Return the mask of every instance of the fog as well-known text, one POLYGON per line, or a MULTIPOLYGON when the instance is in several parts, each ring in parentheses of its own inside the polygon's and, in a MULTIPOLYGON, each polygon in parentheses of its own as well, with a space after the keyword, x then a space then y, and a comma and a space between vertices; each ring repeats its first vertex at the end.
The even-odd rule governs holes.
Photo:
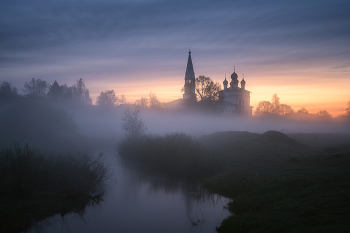
MULTIPOLYGON (((111 146, 116 146, 118 142, 124 136, 121 125, 124 112, 127 108, 135 109, 135 105, 121 105, 114 107, 86 106, 46 100, 28 99, 20 100, 2 103, 0 108, 1 116, 1 147, 9 146, 15 141, 21 144, 27 143, 40 148, 52 150, 89 150, 93 147, 103 147, 107 143, 111 146)), ((350 122, 346 117, 342 118, 325 119, 314 117, 257 116, 246 117, 242 116, 227 116, 205 112, 172 111, 145 109, 140 109, 140 117, 147 127, 146 134, 162 135, 166 133, 181 132, 191 135, 196 138, 213 133, 223 131, 245 131, 257 133, 263 133, 270 130, 279 131, 285 133, 327 133, 348 134, 350 130, 350 122)))
MULTIPOLYGON (((221 131, 245 131, 257 133, 263 133, 270 130, 279 131, 285 133, 336 133, 345 134, 350 132, 350 123, 345 119, 325 119, 313 117, 295 117, 273 116, 244 116, 224 115, 202 112, 170 111, 146 109, 140 109, 140 119, 142 119, 147 127, 146 133, 161 135, 173 132, 182 132, 197 137, 221 131)), ((124 112, 128 107, 134 110, 136 106, 122 105, 112 109, 103 110, 93 105, 91 113, 86 115, 86 111, 74 111, 74 117, 79 127, 86 135, 106 138, 111 137, 119 138, 124 136, 121 127, 121 119, 124 112)))

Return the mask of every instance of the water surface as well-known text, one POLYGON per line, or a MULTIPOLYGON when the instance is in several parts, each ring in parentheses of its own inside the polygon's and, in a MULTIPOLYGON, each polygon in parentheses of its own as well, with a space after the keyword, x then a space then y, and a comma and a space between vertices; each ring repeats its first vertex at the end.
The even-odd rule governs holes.
POLYGON ((181 182, 142 172, 137 169, 127 166, 113 153, 104 154, 106 162, 110 164, 113 170, 113 179, 107 181, 106 191, 103 197, 104 200, 97 205, 87 207, 84 213, 80 214, 70 214, 63 217, 59 215, 49 218, 40 222, 28 232, 58 232, 62 233, 71 232, 82 232, 86 233, 99 232, 150 232, 155 233, 188 232, 213 233, 222 220, 230 214, 224 207, 230 200, 216 194, 212 194, 200 188, 199 184, 191 183, 181 182))

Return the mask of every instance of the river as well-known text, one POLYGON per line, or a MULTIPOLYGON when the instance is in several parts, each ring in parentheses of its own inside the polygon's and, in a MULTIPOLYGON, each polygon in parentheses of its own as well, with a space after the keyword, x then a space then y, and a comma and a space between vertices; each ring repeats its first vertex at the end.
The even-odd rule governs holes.
POLYGON ((56 215, 40 222, 27 231, 27 233, 69 233, 73 233, 82 232, 86 233, 105 232, 103 233, 128 232, 176 233, 184 232, 214 233, 217 225, 230 214, 224 207, 229 201, 229 199, 202 189, 198 184, 181 182, 142 172, 135 168, 125 165, 116 154, 111 152, 104 155, 105 161, 110 164, 113 171, 113 177, 106 182, 106 190, 103 197, 103 201, 96 205, 88 206, 84 213, 80 214, 56 215))

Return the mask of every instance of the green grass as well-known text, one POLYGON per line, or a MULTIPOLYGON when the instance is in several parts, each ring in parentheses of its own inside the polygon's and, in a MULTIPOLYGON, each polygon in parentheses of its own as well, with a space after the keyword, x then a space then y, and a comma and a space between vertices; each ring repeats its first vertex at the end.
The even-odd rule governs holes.
POLYGON ((17 144, 12 148, 3 149, 0 153, 0 232, 19 232, 27 229, 35 222, 55 214, 59 214, 64 215, 71 212, 83 212, 86 206, 97 203, 102 200, 103 190, 103 182, 110 177, 110 168, 101 162, 101 156, 95 157, 82 153, 77 153, 73 155, 59 156, 51 156, 40 153, 37 149, 32 149, 27 145, 22 148, 17 144))

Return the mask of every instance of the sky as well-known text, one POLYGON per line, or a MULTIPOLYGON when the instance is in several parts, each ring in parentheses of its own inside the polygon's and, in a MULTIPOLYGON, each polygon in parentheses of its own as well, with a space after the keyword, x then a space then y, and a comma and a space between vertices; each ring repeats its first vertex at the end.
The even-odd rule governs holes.
POLYGON ((183 87, 189 48, 191 48, 195 75, 206 75, 222 85, 225 75, 229 78, 235 66, 239 81, 244 75, 247 90, 251 91, 251 105, 255 108, 260 101, 271 100, 272 95, 276 93, 280 98, 280 103, 289 104, 295 111, 303 107, 314 113, 320 110, 327 110, 334 116, 345 113, 346 105, 350 98, 350 0, 317 1, 313 0, 294 1, 274 0, 259 1, 211 0, 98 0, 2 0, 0 4, 0 81, 8 81, 19 90, 32 78, 44 80, 52 84, 56 80, 61 84, 72 85, 78 78, 83 78, 94 103, 101 91, 114 90, 117 95, 125 94, 127 101, 132 102, 153 91, 163 103, 182 98, 181 88, 183 87))

